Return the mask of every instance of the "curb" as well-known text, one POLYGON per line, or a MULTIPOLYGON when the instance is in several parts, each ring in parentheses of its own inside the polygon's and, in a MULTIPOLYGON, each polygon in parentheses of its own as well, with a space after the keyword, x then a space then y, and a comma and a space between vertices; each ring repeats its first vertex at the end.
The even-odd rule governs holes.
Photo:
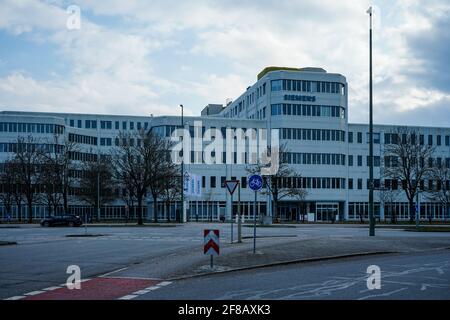
POLYGON ((392 251, 375 251, 373 252, 364 252, 349 254, 319 257, 308 258, 289 260, 251 266, 231 269, 222 271, 212 272, 207 273, 195 274, 185 276, 169 278, 166 280, 171 281, 175 281, 214 275, 220 275, 225 273, 229 273, 239 271, 244 271, 248 270, 266 268, 276 266, 280 266, 301 263, 324 261, 338 259, 357 257, 364 256, 378 255, 389 254, 395 254, 400 252, 392 251))

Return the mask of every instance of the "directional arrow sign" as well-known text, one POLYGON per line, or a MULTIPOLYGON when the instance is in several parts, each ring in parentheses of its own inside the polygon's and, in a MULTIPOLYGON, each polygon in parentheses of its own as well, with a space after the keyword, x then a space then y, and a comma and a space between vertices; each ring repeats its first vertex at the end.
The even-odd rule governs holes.
POLYGON ((239 181, 237 180, 227 180, 229 181, 225 181, 226 188, 227 188, 231 196, 234 192, 239 183, 239 181))
POLYGON ((204 230, 204 254, 207 255, 218 256, 220 252, 219 245, 220 247, 219 238, 219 230, 204 230))

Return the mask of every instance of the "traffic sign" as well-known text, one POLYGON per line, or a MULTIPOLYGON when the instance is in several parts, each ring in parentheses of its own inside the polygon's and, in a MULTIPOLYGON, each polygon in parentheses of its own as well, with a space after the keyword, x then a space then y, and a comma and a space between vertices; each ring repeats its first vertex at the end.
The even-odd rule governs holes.
POLYGON ((259 175, 252 175, 249 179, 249 187, 254 191, 259 191, 262 189, 263 181, 261 176, 259 175))
POLYGON ((204 229, 204 253, 205 255, 218 256, 220 253, 219 231, 220 230, 210 230, 206 229, 205 231, 204 229))
POLYGON ((225 182, 226 188, 227 188, 231 196, 234 192, 235 191, 237 186, 238 186, 239 182, 238 180, 228 180, 226 181, 225 182))

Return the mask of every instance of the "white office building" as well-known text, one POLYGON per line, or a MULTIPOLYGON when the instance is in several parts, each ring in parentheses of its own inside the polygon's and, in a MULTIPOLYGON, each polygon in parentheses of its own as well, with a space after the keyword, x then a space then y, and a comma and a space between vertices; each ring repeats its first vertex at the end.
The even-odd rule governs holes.
MULTIPOLYGON (((195 127, 200 125, 201 134, 212 128, 225 134, 227 129, 278 129, 281 144, 286 144, 288 150, 287 161, 299 175, 290 182, 307 190, 307 196, 303 200, 285 198, 279 203, 280 219, 286 221, 299 220, 305 213, 317 221, 328 221, 337 217, 341 220, 357 220, 368 217, 368 155, 369 149, 368 124, 348 124, 348 83, 343 75, 331 73, 319 68, 271 68, 264 69, 258 76, 256 83, 248 87, 243 94, 226 106, 212 104, 205 107, 199 117, 184 117, 183 127, 194 135, 195 127)), ((101 153, 106 153, 120 143, 118 137, 120 132, 134 130, 154 130, 163 136, 170 137, 173 131, 181 126, 181 118, 173 116, 128 116, 85 114, 1 111, 0 116, 0 163, 10 158, 18 136, 30 135, 50 141, 55 132, 61 132, 81 145, 84 151, 75 156, 79 160, 101 153)), ((192 161, 185 163, 185 171, 200 177, 202 190, 198 193, 186 195, 186 219, 190 221, 217 221, 222 215, 230 219, 237 211, 236 193, 232 206, 230 197, 224 185, 224 180, 241 180, 241 210, 245 220, 253 219, 253 209, 254 194, 248 187, 248 163, 239 164, 235 156, 230 164, 217 164, 194 163, 197 156, 195 151, 191 151, 192 161)), ((434 158, 438 161, 450 167, 450 128, 411 127, 423 143, 435 146, 434 158)), ((384 125, 374 125, 374 187, 385 185, 381 178, 383 147, 397 127, 384 125)), ((431 218, 438 220, 448 219, 445 207, 439 203, 432 202, 422 195, 420 202, 421 219, 431 218)), ((126 205, 119 198, 101 209, 101 219, 123 219, 126 205)), ((389 209, 395 211, 397 218, 405 220, 409 218, 409 210, 406 198, 402 191, 389 209)), ((272 217, 272 204, 268 195, 258 194, 256 213, 272 217)), ((82 203, 75 196, 71 198, 71 212, 79 214, 92 213, 92 208, 82 203)), ((173 203, 169 211, 161 204, 158 213, 159 219, 175 218, 181 203, 173 203)), ((375 191, 375 216, 381 219, 389 219, 378 191, 375 191)), ((44 217, 47 211, 44 205, 35 204, 33 215, 37 218, 44 217)), ((153 216, 151 200, 149 196, 146 213, 150 220, 153 216)), ((17 210, 13 209, 13 219, 17 210)), ((0 211, 4 212, 0 202, 0 211)), ((25 203, 23 213, 27 211, 25 203)))

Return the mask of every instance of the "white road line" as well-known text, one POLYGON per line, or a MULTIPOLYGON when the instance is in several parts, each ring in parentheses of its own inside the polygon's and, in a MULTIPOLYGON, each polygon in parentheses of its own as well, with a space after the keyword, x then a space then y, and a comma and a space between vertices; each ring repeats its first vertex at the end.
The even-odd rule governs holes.
POLYGON ((118 298, 118 300, 130 300, 138 296, 136 295, 128 295, 118 298))
POLYGON ((164 281, 160 283, 159 282, 158 286, 166 286, 172 283, 173 282, 165 281, 164 281))
POLYGON ((9 298, 3 299, 6 300, 19 300, 25 298, 25 296, 14 296, 9 298))
POLYGON ((140 295, 145 294, 150 292, 150 290, 140 290, 135 292, 134 291, 133 295, 140 295))
POLYGON ((98 277, 105 277, 112 274, 128 269, 128 267, 123 267, 125 268, 121 268, 107 273, 100 276, 98 277))
POLYGON ((23 294, 26 296, 32 296, 37 295, 45 292, 41 290, 37 290, 39 291, 34 291, 27 293, 23 294))
POLYGON ((156 290, 160 288, 160 286, 152 286, 147 288, 144 290, 148 290, 151 291, 156 290))
POLYGON ((54 287, 49 287, 41 290, 45 291, 51 291, 62 288, 61 286, 52 286, 54 287))

